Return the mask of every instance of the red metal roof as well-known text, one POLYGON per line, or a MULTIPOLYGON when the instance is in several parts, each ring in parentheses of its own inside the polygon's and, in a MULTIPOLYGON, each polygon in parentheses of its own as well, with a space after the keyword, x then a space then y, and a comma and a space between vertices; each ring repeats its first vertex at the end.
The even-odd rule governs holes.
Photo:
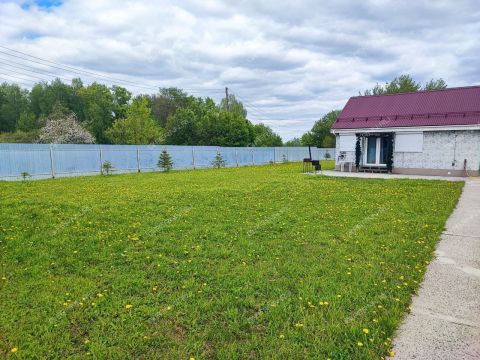
POLYGON ((467 87, 451 88, 439 90, 380 95, 351 97, 333 125, 331 129, 383 128, 398 127, 431 126, 472 125, 480 125, 480 85, 467 87))

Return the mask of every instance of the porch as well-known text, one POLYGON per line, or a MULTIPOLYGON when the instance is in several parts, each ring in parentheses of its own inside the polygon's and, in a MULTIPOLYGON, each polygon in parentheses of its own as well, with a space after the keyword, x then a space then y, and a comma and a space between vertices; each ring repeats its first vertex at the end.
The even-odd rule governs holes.
POLYGON ((376 178, 377 179, 417 179, 434 180, 457 181, 465 181, 469 178, 471 180, 475 178, 469 177, 470 178, 455 176, 439 176, 419 175, 397 174, 379 173, 357 172, 342 172, 334 170, 325 170, 321 172, 321 175, 335 177, 363 178, 366 179, 376 178))
POLYGON ((336 169, 342 172, 347 171, 351 172, 380 173, 391 173, 393 168, 393 162, 394 132, 376 132, 374 133, 358 133, 340 137, 341 144, 340 148, 348 149, 350 151, 339 151, 336 163, 336 169))

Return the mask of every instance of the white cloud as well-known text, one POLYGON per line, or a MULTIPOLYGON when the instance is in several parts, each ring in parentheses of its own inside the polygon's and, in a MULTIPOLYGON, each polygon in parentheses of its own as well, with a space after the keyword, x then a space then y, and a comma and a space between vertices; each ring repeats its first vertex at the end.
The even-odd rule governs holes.
MULTIPOLYGON (((415 79, 423 82, 431 78, 443 77, 451 86, 478 84, 480 80, 480 10, 476 1, 429 1, 401 2, 392 0, 348 1, 322 1, 306 0, 302 2, 263 0, 233 2, 212 0, 162 1, 142 0, 123 2, 108 0, 66 0, 59 7, 36 6, 34 1, 0 1, 0 32, 1 44, 39 57, 125 79, 146 86, 176 86, 195 90, 195 95, 211 96, 219 100, 223 86, 227 86, 245 102, 252 121, 264 121, 286 139, 300 135, 311 127, 314 121, 330 110, 341 108, 348 98, 378 82, 383 83, 402 73, 410 73, 415 79)), ((75 75, 56 69, 49 70, 68 78, 75 75)), ((12 63, 26 63, 19 59, 9 58, 12 63)), ((0 71, 5 73, 6 66, 0 64, 0 71)), ((0 59, 9 57, 0 52, 0 59)), ((138 88, 130 88, 136 92, 143 91, 138 88)))

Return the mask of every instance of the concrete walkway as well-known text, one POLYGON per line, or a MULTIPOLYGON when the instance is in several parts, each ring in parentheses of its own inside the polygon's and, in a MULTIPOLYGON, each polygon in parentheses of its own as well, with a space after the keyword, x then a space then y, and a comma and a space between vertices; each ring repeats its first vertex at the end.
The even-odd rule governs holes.
POLYGON ((323 170, 325 171, 315 173, 318 175, 321 174, 326 176, 343 177, 366 178, 371 178, 394 179, 420 179, 437 180, 460 181, 465 181, 469 178, 461 177, 455 177, 437 176, 417 175, 395 174, 370 173, 344 172, 337 171, 331 170, 323 170))
POLYGON ((413 300, 413 312, 408 315, 398 331, 394 343, 395 359, 456 359, 480 359, 480 180, 467 180, 457 207, 447 221, 446 228, 436 250, 436 258, 428 267, 425 279, 418 294, 413 300))

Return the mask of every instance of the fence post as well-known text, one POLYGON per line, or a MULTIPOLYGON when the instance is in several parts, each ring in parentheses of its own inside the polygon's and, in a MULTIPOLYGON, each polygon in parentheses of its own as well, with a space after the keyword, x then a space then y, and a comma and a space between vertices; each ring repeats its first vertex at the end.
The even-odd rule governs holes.
POLYGON ((195 155, 194 148, 192 145, 192 161, 193 169, 196 169, 195 164, 195 155))
POLYGON ((254 153, 254 149, 252 147, 251 151, 252 163, 252 165, 255 165, 254 153))
POLYGON ((99 151, 100 167, 100 172, 102 176, 103 174, 103 159, 102 148, 100 144, 99 147, 99 151))
POLYGON ((136 150, 137 166, 137 170, 140 174, 141 171, 140 168, 140 156, 139 147, 138 144, 136 150))
POLYGON ((235 158, 237 168, 239 166, 238 157, 238 149, 235 149, 235 158))
POLYGON ((287 146, 286 151, 286 161, 289 162, 288 151, 289 148, 287 146))
POLYGON ((276 147, 274 147, 273 150, 273 162, 275 165, 276 161, 276 147))
POLYGON ((50 164, 51 168, 51 174, 52 178, 55 178, 55 171, 53 157, 53 153, 52 144, 50 144, 49 147, 50 164))

